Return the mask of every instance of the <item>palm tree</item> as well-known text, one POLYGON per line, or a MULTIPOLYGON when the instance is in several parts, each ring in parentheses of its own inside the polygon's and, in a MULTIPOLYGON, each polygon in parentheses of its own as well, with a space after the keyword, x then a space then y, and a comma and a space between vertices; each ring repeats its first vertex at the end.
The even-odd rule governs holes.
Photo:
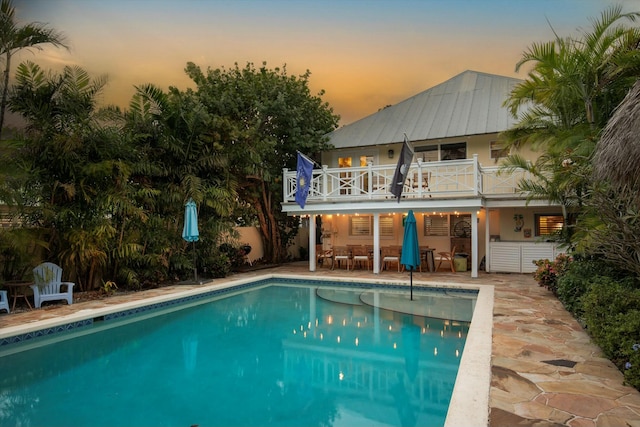
MULTIPOLYGON (((525 51, 521 60, 517 63, 516 71, 526 64, 533 64, 526 80, 515 86, 505 104, 519 120, 516 126, 502 134, 506 147, 518 147, 526 144, 545 153, 531 171, 536 180, 523 180, 519 189, 561 203, 563 207, 576 206, 581 207, 590 181, 591 161, 600 132, 619 103, 640 74, 640 57, 637 53, 640 45, 640 29, 633 27, 626 27, 620 23, 624 20, 635 22, 640 13, 622 13, 621 6, 614 6, 605 10, 598 19, 592 21, 593 25, 590 31, 585 31, 580 38, 557 38, 545 43, 535 43, 525 51)), ((511 156, 506 163, 507 168, 523 167, 517 156, 511 156)))
POLYGON ((0 140, 2 135, 8 98, 10 69, 12 56, 18 52, 24 49, 34 48, 40 50, 42 44, 51 44, 57 47, 66 47, 63 35, 39 23, 30 23, 23 26, 18 26, 15 17, 15 10, 11 0, 2 0, 0 4, 0 55, 5 61, 3 75, 3 81, 2 92, 0 102, 0 140))

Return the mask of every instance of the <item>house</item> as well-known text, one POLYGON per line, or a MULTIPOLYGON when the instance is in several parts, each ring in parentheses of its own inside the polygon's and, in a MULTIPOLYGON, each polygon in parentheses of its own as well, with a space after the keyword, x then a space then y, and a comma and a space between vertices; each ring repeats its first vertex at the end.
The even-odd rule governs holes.
MULTIPOLYGON (((535 270, 532 260, 544 258, 554 259, 558 248, 546 239, 563 225, 561 207, 544 200, 526 201, 526 195, 517 191, 518 180, 524 177, 524 171, 509 173, 500 170, 499 162, 506 154, 498 142, 498 134, 514 125, 516 121, 503 104, 518 79, 467 70, 457 76, 401 102, 334 131, 329 136, 334 149, 321 153, 322 168, 314 169, 304 210, 295 201, 296 171, 283 170, 283 211, 291 215, 301 215, 309 218, 310 271, 316 270, 315 244, 328 248, 351 244, 373 246, 373 273, 380 272, 380 249, 386 246, 403 244, 403 216, 412 208, 416 217, 420 244, 441 251, 450 251, 455 245, 456 251, 467 254, 471 276, 476 277, 481 266, 489 272, 530 272, 535 270), (400 200, 390 193, 390 185, 406 135, 414 147, 414 156, 400 200)), ((537 154, 531 151, 519 151, 524 158, 534 159, 537 154)))

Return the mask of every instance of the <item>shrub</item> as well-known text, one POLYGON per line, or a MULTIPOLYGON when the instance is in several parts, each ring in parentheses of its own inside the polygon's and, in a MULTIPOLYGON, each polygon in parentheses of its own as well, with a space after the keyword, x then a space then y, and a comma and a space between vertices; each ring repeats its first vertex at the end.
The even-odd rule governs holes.
POLYGON ((565 254, 559 254, 553 262, 547 259, 533 261, 537 268, 533 275, 535 280, 537 281, 540 286, 545 286, 555 294, 557 293, 557 283, 558 277, 564 273, 572 261, 571 257, 565 254))
POLYGON ((588 291, 592 281, 597 276, 606 275, 608 268, 606 264, 589 257, 580 256, 576 256, 561 276, 557 277, 557 290, 556 294, 567 310, 574 315, 578 319, 582 318, 584 310, 582 304, 582 297, 588 291))
POLYGON ((225 255, 230 263, 230 269, 233 271, 239 271, 240 267, 244 265, 245 261, 245 251, 243 248, 243 246, 237 247, 229 243, 222 243, 219 248, 220 252, 225 255))
POLYGON ((624 374, 626 382, 636 388, 640 387, 640 347, 635 344, 640 343, 640 291, 632 277, 620 280, 604 276, 595 276, 587 293, 582 297, 585 323, 589 333, 605 354, 624 374))
POLYGON ((206 258, 202 260, 202 271, 201 273, 205 276, 210 276, 213 278, 219 278, 226 277, 231 271, 231 264, 226 254, 220 251, 213 251, 208 254, 206 258))

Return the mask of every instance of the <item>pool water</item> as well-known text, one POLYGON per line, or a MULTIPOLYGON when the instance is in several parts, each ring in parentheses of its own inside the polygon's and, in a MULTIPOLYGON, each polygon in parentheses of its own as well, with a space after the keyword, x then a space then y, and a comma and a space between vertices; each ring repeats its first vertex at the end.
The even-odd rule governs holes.
POLYGON ((141 319, 101 322, 42 346, 31 344, 23 351, 6 352, 0 359, 0 425, 77 426, 443 426, 469 326, 474 299, 414 293, 414 302, 403 292, 294 285, 271 285, 201 302, 186 309, 167 311, 141 319), (448 309, 435 311, 451 314, 445 319, 420 315, 430 303, 448 309))

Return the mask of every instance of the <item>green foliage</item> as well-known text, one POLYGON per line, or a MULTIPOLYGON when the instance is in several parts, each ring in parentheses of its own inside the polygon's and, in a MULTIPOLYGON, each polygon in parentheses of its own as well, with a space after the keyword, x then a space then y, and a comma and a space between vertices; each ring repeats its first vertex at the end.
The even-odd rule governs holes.
POLYGON ((562 275, 571 263, 573 258, 565 254, 559 254, 553 262, 547 259, 537 260, 533 261, 537 268, 533 275, 534 278, 540 286, 544 286, 553 292, 554 294, 557 293, 557 283, 558 277, 562 275))
POLYGON ((229 261, 231 270, 238 271, 241 266, 245 264, 245 252, 240 245, 234 245, 230 243, 223 243, 219 248, 220 252, 226 256, 229 261))
POLYGON ((202 273, 207 276, 214 278, 218 278, 225 277, 231 272, 231 262, 227 256, 221 251, 217 251, 210 254, 202 259, 202 273))
POLYGON ((321 98, 323 92, 312 96, 309 87, 309 72, 299 76, 287 76, 286 67, 270 69, 264 63, 257 69, 251 62, 241 69, 237 64, 231 69, 209 69, 205 72, 193 63, 187 63, 186 72, 198 87, 194 93, 187 91, 182 97, 194 95, 195 102, 201 109, 201 113, 209 118, 215 132, 210 132, 206 135, 214 145, 221 147, 228 162, 224 174, 234 185, 244 209, 253 209, 251 216, 259 219, 266 261, 277 263, 285 260, 288 247, 298 228, 291 225, 295 220, 283 213, 281 208, 282 194, 282 168, 295 168, 296 149, 311 155, 328 148, 326 134, 336 128, 339 118, 321 98))
POLYGON ((569 312, 579 319, 583 317, 584 310, 582 302, 582 297, 589 291, 591 284, 597 276, 604 276, 622 279, 623 277, 618 271, 598 257, 581 255, 574 255, 574 261, 569 264, 565 272, 557 278, 557 296, 569 312))
POLYGON ((0 281, 19 280, 30 280, 32 268, 39 264, 41 259, 41 253, 46 246, 46 242, 40 240, 35 229, 19 228, 14 229, 0 229, 0 265, 2 269, 0 272, 0 281))
POLYGON ((118 287, 116 283, 117 282, 111 281, 105 281, 100 288, 100 292, 105 295, 111 295, 118 291, 118 287))
POLYGON ((589 290, 583 297, 584 319, 588 331, 607 357, 611 359, 624 374, 627 381, 636 388, 640 387, 640 358, 637 353, 638 348, 636 344, 640 342, 640 289, 636 279, 630 277, 622 280, 613 279, 609 277, 597 276, 593 280, 589 290))
MULTIPOLYGON (((622 13, 622 6, 610 6, 596 19, 591 20, 592 27, 577 37, 562 37, 558 35, 551 41, 531 44, 515 67, 517 71, 524 65, 530 66, 527 79, 515 85, 505 105, 519 121, 514 127, 502 133, 501 141, 506 148, 530 147, 541 154, 535 162, 526 162, 514 152, 503 165, 507 170, 521 169, 527 173, 519 183, 519 190, 528 194, 528 200, 543 198, 559 204, 567 224, 572 213, 581 216, 584 205, 590 200, 592 181, 591 174, 593 153, 602 130, 612 116, 614 110, 637 80, 640 61, 635 41, 640 40, 640 28, 624 25, 637 20, 640 12, 622 13)), ((572 230, 567 227, 560 236, 564 242, 580 245, 586 234, 572 236, 572 230)), ((616 202, 594 205, 595 208, 616 206, 616 202)))

